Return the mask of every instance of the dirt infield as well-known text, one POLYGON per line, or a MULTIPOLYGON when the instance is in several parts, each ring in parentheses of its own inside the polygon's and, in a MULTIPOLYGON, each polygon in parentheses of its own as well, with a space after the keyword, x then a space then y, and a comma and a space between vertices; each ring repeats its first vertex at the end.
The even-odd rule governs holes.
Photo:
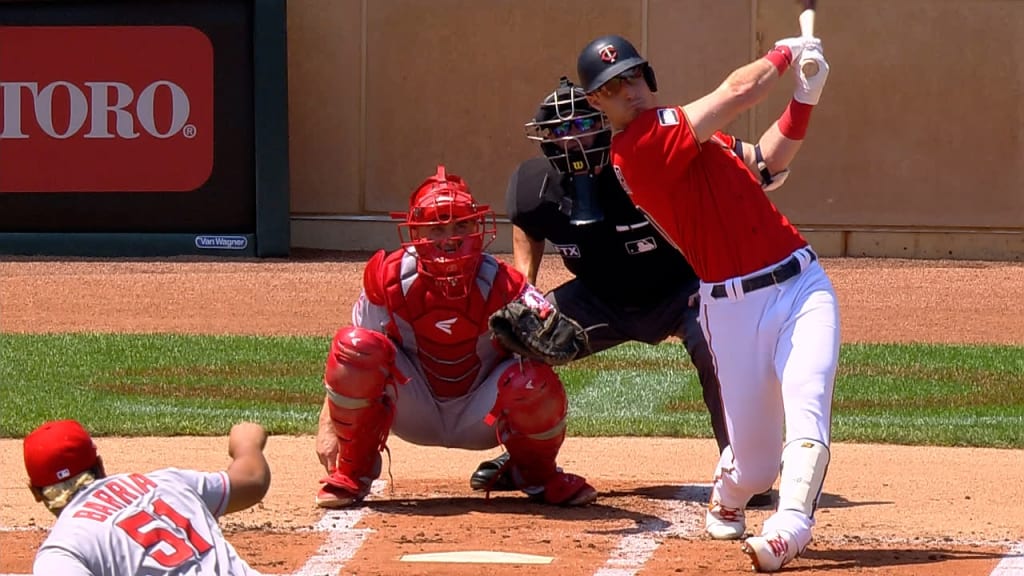
MULTIPOLYGON (((749 573, 749 565, 734 543, 711 542, 700 535, 701 511, 716 453, 713 441, 653 438, 567 439, 560 464, 587 477, 603 494, 596 505, 580 510, 555 509, 528 503, 518 495, 496 494, 489 501, 468 489, 468 476, 478 462, 497 453, 420 448, 392 438, 392 480, 361 509, 324 516, 311 503, 320 475, 311 438, 273 436, 267 447, 275 477, 263 504, 222 520, 230 538, 257 569, 270 574, 385 575, 442 574, 649 576, 749 573), (458 550, 497 550, 553 557, 548 565, 421 564, 401 561, 403 555, 458 550)), ((302 253, 287 261, 36 261, 11 259, 0 263, 0 332, 94 331, 320 335, 326 338, 349 317, 366 255, 302 253)), ((1020 482, 1024 452, 1017 451, 836 444, 819 513, 815 544, 787 570, 804 574, 829 573, 975 575, 1024 573, 1020 557, 1002 558, 1024 535, 1024 483, 1020 482)), ((947 342, 1024 343, 1024 317, 1017 301, 1024 292, 1024 264, 826 259, 823 263, 838 291, 845 342, 947 342)), ((18 440, 1 440, 0 455, 0 574, 30 572, 32 555, 52 520, 23 487, 18 440)), ((224 438, 99 439, 109 470, 151 469, 170 465, 214 470, 228 462, 224 438)), ((551 257, 540 274, 540 288, 550 289, 567 276, 551 257)), ((753 511, 748 526, 756 531, 768 511, 753 511)))

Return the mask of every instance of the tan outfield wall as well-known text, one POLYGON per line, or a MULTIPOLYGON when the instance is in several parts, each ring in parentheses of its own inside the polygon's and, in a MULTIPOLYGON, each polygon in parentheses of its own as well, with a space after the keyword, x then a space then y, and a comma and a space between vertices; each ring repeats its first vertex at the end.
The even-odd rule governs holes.
MULTIPOLYGON (((411 190, 441 162, 467 179, 477 196, 503 214, 505 182, 516 163, 539 152, 524 136, 523 125, 563 73, 574 78, 576 53, 595 35, 618 32, 634 41, 656 69, 662 103, 684 103, 713 89, 731 70, 762 54, 776 39, 797 33, 798 3, 788 0, 292 0, 288 4, 292 246, 343 249, 394 248, 397 236, 386 212, 403 209, 411 190)), ((785 186, 774 194, 775 201, 824 254, 1024 260, 1024 0, 824 0, 816 22, 832 71, 806 143, 785 186)), ((791 93, 789 76, 772 96, 729 128, 743 139, 755 138, 777 118, 791 93)), ((507 250, 509 235, 504 225, 496 248, 507 250)))

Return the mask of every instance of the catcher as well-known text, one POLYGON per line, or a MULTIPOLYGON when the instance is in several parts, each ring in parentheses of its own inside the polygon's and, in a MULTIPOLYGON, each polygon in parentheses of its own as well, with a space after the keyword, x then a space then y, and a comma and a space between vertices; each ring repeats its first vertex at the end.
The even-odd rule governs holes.
POLYGON ((565 436, 567 400, 563 385, 548 363, 567 362, 586 347, 586 336, 579 327, 559 314, 519 272, 483 251, 496 235, 495 216, 488 206, 476 203, 464 180, 440 167, 412 193, 408 212, 391 214, 404 221, 398 225, 402 249, 374 254, 364 269, 364 287, 353 309, 352 325, 339 328, 330 345, 323 381, 326 393, 319 420, 316 451, 328 474, 315 499, 318 507, 339 508, 363 501, 382 468, 382 455, 390 431, 415 444, 485 451, 502 444, 510 457, 503 463, 516 487, 538 502, 576 507, 596 500, 598 492, 581 476, 563 472, 555 462, 565 436))

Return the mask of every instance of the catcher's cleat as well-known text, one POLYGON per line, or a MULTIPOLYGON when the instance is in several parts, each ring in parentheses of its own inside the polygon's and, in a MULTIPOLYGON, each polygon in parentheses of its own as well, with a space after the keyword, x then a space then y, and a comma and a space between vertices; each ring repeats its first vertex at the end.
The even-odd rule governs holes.
POLYGON ((742 537, 746 529, 744 510, 739 508, 731 508, 723 506, 718 502, 712 501, 708 508, 705 521, 705 530, 712 539, 719 540, 735 540, 742 537))
POLYGON ((529 493, 530 499, 539 502, 554 505, 570 507, 583 506, 590 504, 597 500, 598 492, 583 477, 573 474, 559 471, 547 481, 542 491, 535 493, 529 493))
POLYGON ((471 476, 470 481, 471 488, 475 491, 516 491, 517 487, 511 475, 511 468, 507 465, 510 455, 506 452, 493 459, 482 462, 471 476))
POLYGON ((758 572, 776 572, 799 555, 796 543, 788 533, 781 531, 774 531, 768 534, 747 538, 740 549, 751 559, 753 569, 758 572))
POLYGON ((772 508, 774 504, 773 494, 771 489, 755 495, 751 497, 746 506, 746 508, 772 508))
POLYGON ((362 501, 369 492, 369 487, 363 488, 346 476, 335 470, 332 474, 322 479, 323 485, 317 493, 315 501, 317 506, 321 508, 333 509, 344 508, 362 501))

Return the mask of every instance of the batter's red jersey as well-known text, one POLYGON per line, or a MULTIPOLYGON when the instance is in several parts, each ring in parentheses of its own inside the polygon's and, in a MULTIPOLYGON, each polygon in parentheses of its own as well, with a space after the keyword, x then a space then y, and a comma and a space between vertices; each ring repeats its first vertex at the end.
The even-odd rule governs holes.
POLYGON ((717 143, 699 143, 680 106, 647 110, 634 119, 625 130, 615 135, 612 142, 612 162, 615 173, 635 204, 683 253, 701 279, 706 282, 719 282, 759 270, 784 259, 808 243, 769 200, 757 180, 735 154, 717 143))

